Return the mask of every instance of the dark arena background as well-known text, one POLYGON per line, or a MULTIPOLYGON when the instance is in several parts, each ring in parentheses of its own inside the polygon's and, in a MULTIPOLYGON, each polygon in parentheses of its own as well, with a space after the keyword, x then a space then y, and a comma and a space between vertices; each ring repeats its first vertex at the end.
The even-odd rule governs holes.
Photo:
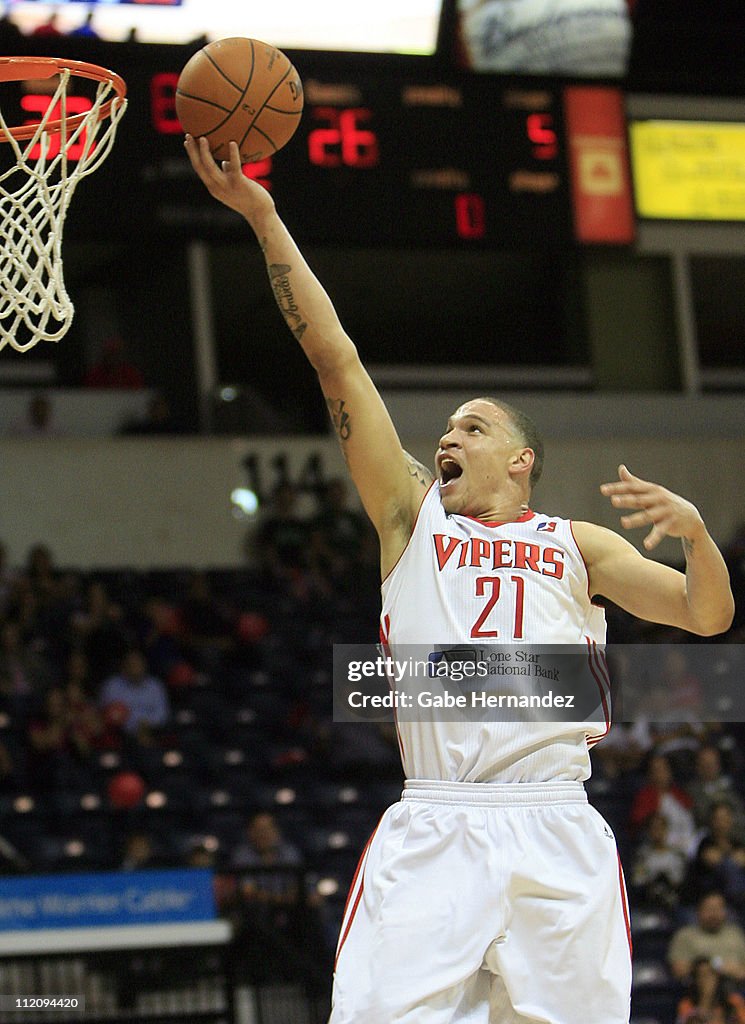
MULTIPOLYGON (((76 316, 63 341, 0 355, 0 1021, 322 1023, 328 1015, 334 950, 348 889, 364 843, 403 785, 394 728, 332 721, 332 645, 377 642, 379 602, 377 543, 349 485, 314 376, 276 309, 258 246, 242 221, 208 196, 188 165, 173 99, 180 68, 209 40, 236 34, 263 38, 285 50, 304 81, 305 107, 299 130, 283 151, 244 172, 262 182, 331 296, 410 452, 429 466, 448 414, 469 395, 497 394, 531 414, 545 434, 547 458, 536 507, 618 528, 617 517, 597 489, 622 463, 695 501, 727 560, 738 606, 731 632, 712 641, 726 670, 739 671, 745 618, 745 61, 745 10, 727 0, 555 0, 424 0, 408 4, 319 3, 283 5, 255 25, 236 2, 2 3, 0 56, 62 56, 110 67, 127 81, 129 105, 106 165, 79 184, 64 229, 64 274, 76 316)), ((715 889, 736 956, 712 955, 742 1022, 745 973, 745 731, 734 713, 714 722, 703 715, 694 637, 639 622, 609 605, 609 641, 669 645, 659 667, 670 698, 615 726, 594 752, 588 794, 616 832, 628 884, 634 945, 633 1024, 684 1024, 688 980, 675 971, 676 953, 715 889)), ((50 99, 42 81, 2 83, 0 109, 10 125, 40 118, 50 99)), ((681 546, 666 539, 654 556, 679 567, 681 546)))

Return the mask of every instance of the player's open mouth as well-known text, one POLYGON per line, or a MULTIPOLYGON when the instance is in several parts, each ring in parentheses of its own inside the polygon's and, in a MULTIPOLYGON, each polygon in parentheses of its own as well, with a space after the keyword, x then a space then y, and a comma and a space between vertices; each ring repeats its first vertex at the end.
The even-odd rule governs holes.
POLYGON ((443 489, 461 477, 463 471, 462 467, 453 460, 448 458, 443 458, 440 463, 440 484, 443 489))

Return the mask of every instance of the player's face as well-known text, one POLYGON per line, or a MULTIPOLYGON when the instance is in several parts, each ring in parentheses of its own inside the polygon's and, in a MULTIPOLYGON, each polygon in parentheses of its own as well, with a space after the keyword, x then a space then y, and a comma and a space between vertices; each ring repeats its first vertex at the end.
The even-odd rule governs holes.
POLYGON ((447 428, 440 440, 435 460, 442 504, 446 512, 477 516, 490 514, 498 498, 510 481, 509 468, 515 457, 524 447, 507 414, 492 403, 480 400, 463 403, 448 420, 447 428))

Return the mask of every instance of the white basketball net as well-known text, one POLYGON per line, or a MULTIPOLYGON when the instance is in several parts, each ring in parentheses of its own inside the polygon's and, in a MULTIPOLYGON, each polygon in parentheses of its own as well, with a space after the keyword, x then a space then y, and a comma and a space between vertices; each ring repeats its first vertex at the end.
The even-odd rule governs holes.
POLYGON ((114 98, 109 119, 100 115, 101 107, 111 96, 114 86, 108 81, 98 83, 91 107, 80 124, 70 130, 67 125, 67 84, 73 72, 65 68, 59 72, 60 81, 32 137, 20 142, 12 137, 0 109, 0 130, 15 154, 16 164, 0 175, 0 350, 7 344, 22 353, 41 340, 57 342, 65 335, 72 321, 75 309, 64 285, 61 246, 65 217, 78 181, 96 170, 107 157, 112 147, 118 123, 126 108, 126 99, 114 98), (47 122, 59 119, 62 123, 59 132, 47 132, 47 122))

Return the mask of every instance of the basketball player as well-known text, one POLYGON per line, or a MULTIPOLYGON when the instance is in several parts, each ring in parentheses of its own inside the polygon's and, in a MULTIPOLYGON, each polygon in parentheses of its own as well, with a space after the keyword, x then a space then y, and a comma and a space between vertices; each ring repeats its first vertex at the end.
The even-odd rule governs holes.
MULTIPOLYGON (((337 951, 331 1024, 628 1024, 630 983, 629 919, 613 832, 587 801, 582 783, 590 774, 588 748, 606 732, 609 722, 560 723, 456 722, 399 722, 399 736, 406 781, 402 800, 387 810, 363 854, 351 888, 337 951)), ((651 551, 665 535, 681 538, 686 556, 686 574, 646 558, 618 534, 595 525, 540 515, 530 509, 531 488, 541 473, 542 446, 531 421, 507 405, 485 397, 466 402, 451 414, 437 448, 434 475, 404 452, 391 419, 329 300, 278 216, 269 192, 243 176, 235 143, 229 161, 217 166, 204 139, 185 139, 194 169, 213 196, 245 217, 261 245, 278 306, 316 371, 353 480, 380 539, 383 584, 382 633, 394 657, 401 644, 456 644, 499 635, 501 643, 580 644, 592 651, 605 640, 603 612, 591 599, 600 594, 638 616, 707 636, 727 630, 733 615, 733 601, 723 560, 694 505, 658 485, 638 478, 621 465, 618 480, 600 487, 615 506, 632 510, 620 520, 625 527, 650 526, 644 545, 651 551)))

